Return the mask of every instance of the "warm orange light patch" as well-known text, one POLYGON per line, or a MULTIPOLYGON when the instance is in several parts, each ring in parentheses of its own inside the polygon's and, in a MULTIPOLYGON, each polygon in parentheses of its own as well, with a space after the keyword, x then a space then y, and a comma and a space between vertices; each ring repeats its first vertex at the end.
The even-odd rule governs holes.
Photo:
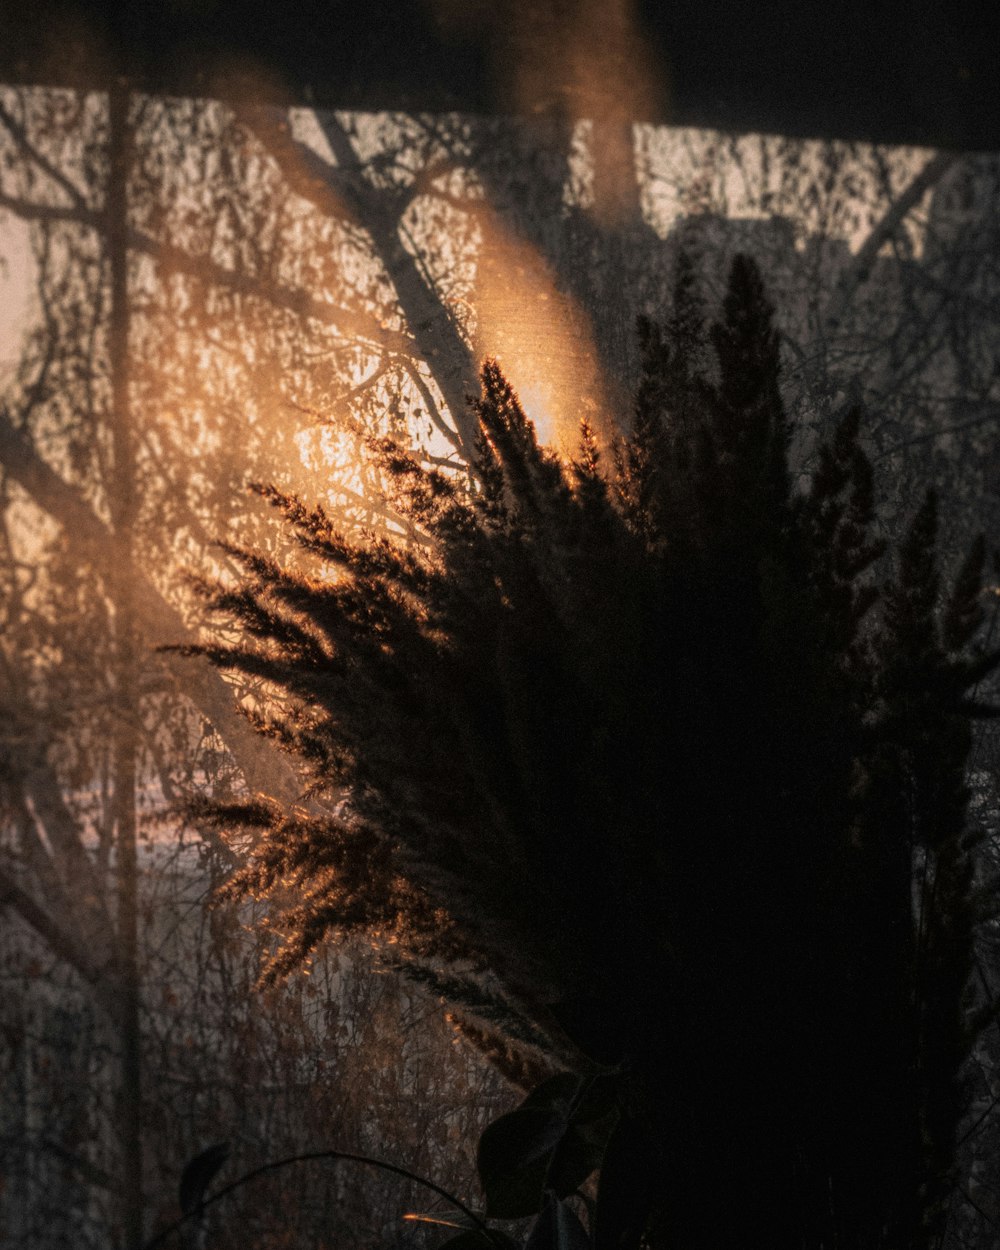
POLYGON ((599 371, 592 331, 587 316, 572 298, 559 289, 548 266, 530 245, 512 235, 492 211, 481 212, 482 239, 474 295, 475 347, 478 358, 496 357, 543 441, 575 448, 581 416, 587 416, 595 426, 601 427, 600 415, 605 409, 605 387, 599 371))
POLYGON ((493 50, 496 107, 525 116, 553 116, 591 122, 592 197, 591 210, 602 225, 610 228, 625 223, 636 209, 634 123, 663 116, 667 87, 646 44, 635 0, 572 0, 559 4, 538 4, 531 0, 496 0, 488 6, 460 0, 429 0, 444 30, 480 38, 486 33, 493 50))
POLYGON ((549 29, 532 29, 531 21, 511 23, 514 50, 516 106, 520 112, 537 112, 540 107, 559 110, 566 117, 591 121, 592 213, 608 229, 625 223, 636 207, 634 122, 655 115, 664 93, 638 23, 635 0, 578 0, 540 15, 532 5, 534 25, 544 24, 549 29))
POLYGON ((428 1214, 411 1212, 404 1214, 403 1219, 407 1221, 424 1223, 458 1229, 464 1229, 469 1228, 467 1224, 455 1220, 428 1214))

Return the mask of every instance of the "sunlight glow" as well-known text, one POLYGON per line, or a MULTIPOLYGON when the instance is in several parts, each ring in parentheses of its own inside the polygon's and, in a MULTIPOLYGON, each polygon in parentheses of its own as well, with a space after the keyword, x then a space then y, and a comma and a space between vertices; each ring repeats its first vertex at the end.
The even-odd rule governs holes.
POLYGON ((475 291, 475 344, 479 358, 496 357, 514 387, 528 416, 534 421, 541 441, 573 444, 578 434, 580 416, 587 415, 598 424, 605 404, 605 388, 597 367, 592 331, 585 313, 559 288, 549 267, 527 243, 513 236, 493 213, 482 212, 475 291))
POLYGON ((17 367, 23 334, 33 317, 37 316, 37 302, 34 292, 36 269, 31 247, 31 233, 29 225, 11 213, 0 213, 0 238, 3 244, 0 259, 0 377, 12 371, 17 367))

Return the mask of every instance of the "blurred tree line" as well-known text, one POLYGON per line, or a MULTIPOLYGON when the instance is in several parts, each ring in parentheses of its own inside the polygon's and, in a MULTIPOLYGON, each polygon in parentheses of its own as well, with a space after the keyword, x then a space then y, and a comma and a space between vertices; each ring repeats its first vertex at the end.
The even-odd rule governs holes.
MULTIPOLYGON (((382 501, 380 469, 359 450, 372 434, 404 440, 427 465, 460 469, 472 455, 479 360, 496 353, 548 438, 572 443, 581 414, 598 430, 639 379, 634 315, 660 313, 679 244, 694 258, 708 304, 719 301, 732 253, 751 252, 765 272, 783 336, 782 387, 793 435, 792 474, 807 474, 844 401, 861 400, 872 414, 861 435, 877 473, 880 527, 891 538, 927 482, 940 487, 944 554, 955 554, 971 529, 997 533, 998 267, 996 158, 642 128, 614 134, 558 115, 527 122, 318 113, 139 96, 119 87, 105 95, 8 88, 0 98, 0 204, 10 242, 8 296, 22 312, 10 336, 0 419, 3 513, 3 814, 4 994, 3 1231, 13 1245, 135 1244, 170 1215, 179 1165, 211 1140, 228 1136, 250 1161, 314 1141, 392 1151, 420 1171, 469 1189, 467 1150, 506 1094, 421 1001, 357 949, 318 956, 311 978, 254 995, 258 956, 270 944, 246 907, 206 911, 207 894, 234 862, 212 831, 182 823, 172 807, 195 791, 223 800, 256 793, 308 803, 293 769, 234 710, 262 695, 252 679, 230 687, 207 665, 153 653, 156 644, 199 640, 207 618, 183 571, 234 572, 223 538, 294 560, 245 483, 262 479, 321 502, 347 531, 401 524, 382 501)), ((953 1230, 968 1244, 989 1244, 999 1204, 989 1179, 1000 1127, 996 1037, 987 1033, 971 1067, 977 1091, 953 1230)), ((380 1245, 405 1195, 339 1178, 309 1189, 323 1237, 380 1245)), ((244 1224, 277 1245, 305 1234, 273 1219, 280 1203, 248 1197, 244 1224)), ((980 818, 992 832, 991 753, 984 738, 974 762, 980 818)), ((979 936, 977 975, 990 996, 996 972, 989 929, 979 936)))

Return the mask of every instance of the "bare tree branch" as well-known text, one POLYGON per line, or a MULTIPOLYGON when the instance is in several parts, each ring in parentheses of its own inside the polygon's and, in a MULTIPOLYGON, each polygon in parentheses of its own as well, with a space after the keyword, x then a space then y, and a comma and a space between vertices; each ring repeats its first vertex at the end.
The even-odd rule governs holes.
POLYGON ((60 222, 72 223, 97 227, 101 215, 83 206, 79 208, 60 205, 42 204, 0 191, 0 208, 11 212, 25 221, 60 222))
MULTIPOLYGON (((371 315, 316 298, 304 290, 282 285, 262 276, 240 272, 139 231, 129 230, 127 238, 130 247, 150 257, 167 274, 182 274, 237 294, 260 299, 276 308, 301 318, 329 326, 345 336, 363 341, 395 353, 412 354, 416 349, 415 339, 409 334, 388 328, 371 315)), ((103 228, 103 215, 85 207, 75 208, 43 204, 0 192, 0 207, 27 221, 74 224, 99 230, 103 228)))
MULTIPOLYGON (((107 573, 113 556, 110 531, 77 490, 64 480, 39 454, 26 435, 14 426, 7 411, 0 407, 0 463, 42 509, 62 525, 68 541, 79 550, 81 557, 94 563, 107 573)), ((288 798, 299 792, 293 773, 275 751, 265 745, 237 711, 232 690, 205 661, 164 657, 164 661, 182 690, 220 733, 252 788, 288 798)), ((195 636, 175 609, 137 567, 132 573, 135 580, 137 618, 146 643, 151 646, 195 641, 195 636)))
POLYGON ((257 275, 241 273, 217 264, 206 257, 195 256, 176 246, 160 242, 136 231, 130 231, 129 245, 149 255, 165 272, 182 273, 235 293, 257 298, 294 315, 330 326, 348 337, 356 338, 390 351, 412 353, 415 349, 414 339, 408 334, 385 327, 371 315, 315 298, 304 290, 280 285, 257 275))
POLYGON ((915 208, 936 183, 940 181, 959 159, 955 154, 942 152, 930 158, 905 189, 898 195, 857 252, 851 265, 843 274, 825 312, 824 321, 831 331, 839 326, 855 293, 866 280, 882 246, 894 237, 908 214, 915 208))
POLYGON ((63 929, 42 906, 15 881, 4 869, 0 866, 0 906, 10 907, 18 913, 26 923, 42 937, 53 952, 70 966, 88 983, 99 988, 106 977, 107 969, 95 966, 89 957, 89 952, 76 936, 63 929))
POLYGON ((462 447, 471 451, 475 436, 466 398, 478 390, 476 363, 449 310, 427 282, 415 256, 405 247, 399 228, 399 205, 393 195, 375 187, 356 168, 358 160, 347 132, 332 113, 317 115, 338 164, 332 166, 293 138, 286 115, 274 109, 244 105, 236 110, 239 120, 253 132, 276 161, 290 186, 323 212, 335 214, 363 227, 393 285, 417 352, 429 363, 449 411, 462 447))
POLYGON ((88 210, 85 197, 72 181, 35 147, 24 128, 2 103, 0 103, 0 122, 8 132, 23 155, 66 193, 74 207, 79 210, 88 210))

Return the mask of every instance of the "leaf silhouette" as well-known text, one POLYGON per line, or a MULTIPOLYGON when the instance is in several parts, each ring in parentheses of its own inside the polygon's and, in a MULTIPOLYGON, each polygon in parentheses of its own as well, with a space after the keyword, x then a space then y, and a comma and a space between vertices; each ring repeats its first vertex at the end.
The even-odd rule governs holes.
POLYGON ((200 1213, 206 1190, 229 1156, 230 1146, 228 1142, 214 1144, 192 1158, 183 1169, 179 1185, 179 1204, 184 1215, 200 1213))

